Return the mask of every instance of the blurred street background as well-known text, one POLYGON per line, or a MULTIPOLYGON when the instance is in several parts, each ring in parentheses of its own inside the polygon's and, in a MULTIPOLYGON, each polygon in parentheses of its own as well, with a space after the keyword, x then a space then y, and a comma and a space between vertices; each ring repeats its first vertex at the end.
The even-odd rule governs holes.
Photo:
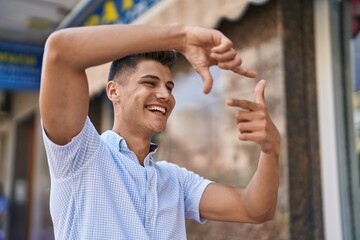
MULTIPOLYGON (((246 186, 256 169, 259 150, 255 144, 238 142, 233 110, 225 106, 224 99, 231 97, 253 100, 256 80, 267 79, 265 94, 270 113, 282 136, 281 175, 276 215, 274 220, 258 225, 209 221, 203 225, 187 221, 187 239, 223 240, 228 239, 265 240, 312 239, 343 240, 360 240, 360 25, 360 0, 123 0, 0 0, 0 240, 49 240, 54 239, 49 209, 49 196, 51 185, 46 157, 42 141, 41 122, 38 102, 43 50, 46 39, 52 32, 63 28, 107 24, 150 24, 181 23, 218 29, 231 39, 243 60, 244 67, 257 71, 258 79, 250 79, 213 67, 211 71, 215 80, 213 91, 208 95, 202 95, 202 80, 182 56, 173 70, 175 85, 174 93, 177 104, 168 123, 167 130, 154 138, 160 147, 156 159, 170 161, 196 172, 208 179, 237 186, 246 186)), ((87 69, 91 99, 89 116, 100 133, 112 127, 113 111, 105 92, 109 64, 87 69)))

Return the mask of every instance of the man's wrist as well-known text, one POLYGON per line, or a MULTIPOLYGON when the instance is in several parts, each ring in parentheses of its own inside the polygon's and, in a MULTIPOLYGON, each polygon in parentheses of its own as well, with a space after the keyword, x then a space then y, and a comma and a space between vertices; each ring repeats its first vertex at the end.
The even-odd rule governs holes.
POLYGON ((174 46, 171 48, 176 51, 182 53, 185 51, 186 45, 186 29, 187 27, 185 25, 177 23, 174 23, 169 25, 170 29, 170 35, 175 37, 176 40, 174 46))

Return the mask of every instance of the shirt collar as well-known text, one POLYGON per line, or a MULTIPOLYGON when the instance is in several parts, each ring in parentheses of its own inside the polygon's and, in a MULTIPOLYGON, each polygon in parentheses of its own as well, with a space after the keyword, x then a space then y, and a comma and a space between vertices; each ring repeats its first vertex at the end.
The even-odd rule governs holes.
MULTIPOLYGON (((111 130, 107 130, 109 131, 105 131, 102 135, 102 138, 109 144, 120 152, 125 151, 130 151, 128 147, 125 139, 121 136, 115 132, 111 130)), ((152 156, 157 151, 158 147, 155 143, 150 143, 149 150, 150 155, 152 156)))

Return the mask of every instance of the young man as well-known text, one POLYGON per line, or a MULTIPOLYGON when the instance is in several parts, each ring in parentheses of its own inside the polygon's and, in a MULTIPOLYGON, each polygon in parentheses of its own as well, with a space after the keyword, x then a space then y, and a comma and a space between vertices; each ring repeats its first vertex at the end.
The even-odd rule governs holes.
POLYGON ((236 118, 240 139, 257 143, 261 151, 258 168, 246 190, 211 182, 187 170, 166 162, 154 162, 153 157, 156 146, 150 143, 151 136, 164 130, 175 102, 172 92, 174 85, 169 67, 173 61, 174 53, 166 50, 173 49, 184 55, 204 80, 204 92, 208 93, 212 86, 212 78, 208 68, 213 65, 249 77, 255 77, 255 73, 241 67, 241 60, 229 39, 216 30, 174 24, 158 26, 128 25, 114 25, 65 29, 51 35, 46 44, 40 94, 40 109, 51 177, 51 192, 50 207, 56 239, 186 239, 185 217, 201 222, 206 219, 224 221, 259 223, 272 219, 275 211, 279 176, 278 161, 280 146, 279 133, 269 116, 264 99, 265 81, 260 81, 255 90, 256 102, 229 98, 227 105, 239 108, 236 118), (114 109, 114 128, 99 136, 88 118, 89 92, 85 69, 89 67, 116 60, 113 64, 106 90, 114 109))

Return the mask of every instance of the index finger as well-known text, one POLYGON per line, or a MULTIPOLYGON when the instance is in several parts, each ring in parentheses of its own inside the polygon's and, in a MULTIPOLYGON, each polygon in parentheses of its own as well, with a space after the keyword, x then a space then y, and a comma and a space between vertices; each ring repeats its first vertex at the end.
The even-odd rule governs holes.
POLYGON ((256 103, 248 100, 238 99, 227 99, 226 102, 227 105, 231 107, 237 107, 251 111, 255 111, 255 110, 259 109, 259 105, 256 103))
POLYGON ((257 75, 255 71, 249 70, 240 66, 239 66, 231 71, 233 71, 233 72, 238 74, 244 76, 251 78, 255 78, 257 75))

